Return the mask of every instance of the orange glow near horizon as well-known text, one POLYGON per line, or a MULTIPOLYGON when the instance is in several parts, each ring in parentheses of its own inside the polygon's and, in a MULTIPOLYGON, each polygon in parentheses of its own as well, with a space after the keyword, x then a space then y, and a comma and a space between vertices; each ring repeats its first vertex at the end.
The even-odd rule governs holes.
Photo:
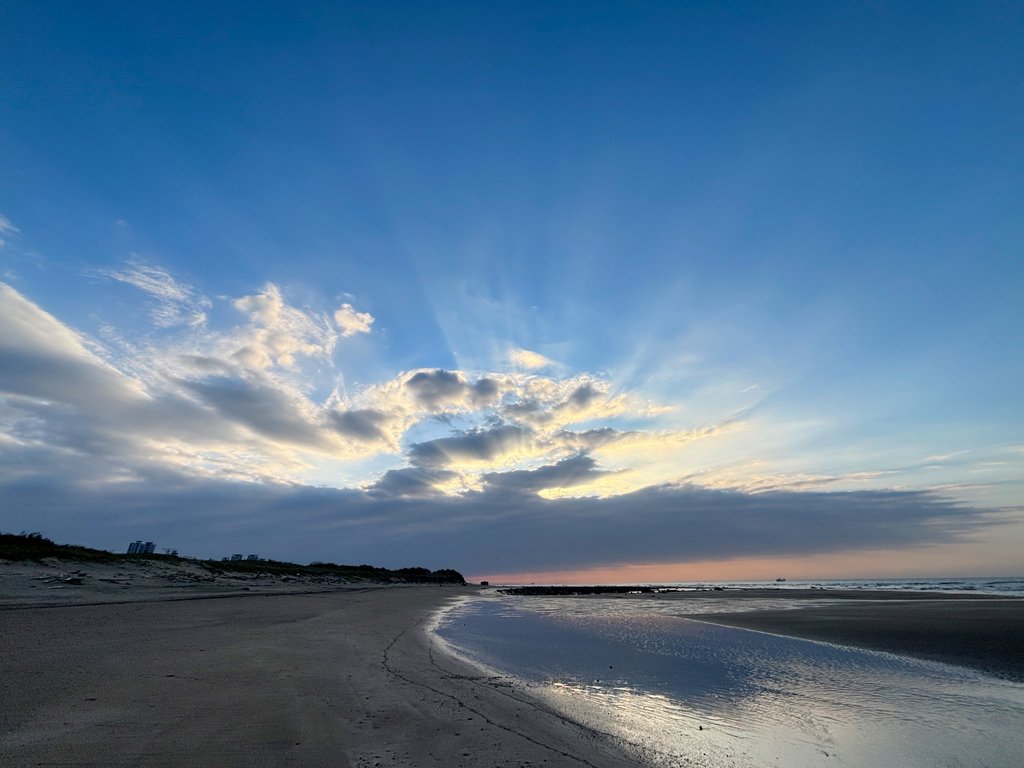
POLYGON ((487 580, 495 584, 574 584, 653 583, 772 580, 780 577, 788 579, 864 579, 993 576, 1016 576, 1022 571, 1019 558, 1004 561, 988 560, 985 572, 979 572, 977 555, 970 543, 899 551, 890 550, 812 555, 798 557, 752 558, 697 562, 631 564, 564 570, 472 574, 466 578, 471 581, 487 580))

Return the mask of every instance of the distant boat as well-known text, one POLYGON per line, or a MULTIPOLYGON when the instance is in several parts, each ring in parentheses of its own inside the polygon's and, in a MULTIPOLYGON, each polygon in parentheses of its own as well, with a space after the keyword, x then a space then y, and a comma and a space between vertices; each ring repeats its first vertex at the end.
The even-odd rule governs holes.
POLYGON ((779 583, 784 582, 786 582, 786 579, 781 577, 779 579, 778 577, 775 581, 779 583))

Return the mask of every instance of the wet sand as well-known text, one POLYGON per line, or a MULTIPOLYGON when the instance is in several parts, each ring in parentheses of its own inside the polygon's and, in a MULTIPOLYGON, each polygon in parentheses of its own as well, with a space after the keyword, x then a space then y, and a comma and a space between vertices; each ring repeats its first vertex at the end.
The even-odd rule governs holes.
POLYGON ((698 621, 903 655, 967 667, 1013 681, 1024 682, 1024 598, 947 592, 846 589, 842 590, 761 588, 667 592, 648 594, 607 594, 596 591, 576 596, 573 587, 539 588, 536 594, 553 594, 555 599, 572 595, 575 600, 602 599, 669 602, 679 605, 678 614, 698 621), (702 608, 689 614, 687 604, 747 602, 742 610, 715 612, 702 608))
POLYGON ((803 607, 791 610, 760 610, 738 613, 704 614, 692 618, 712 623, 899 654, 973 668, 1007 679, 1024 682, 1024 599, 978 597, 967 599, 944 595, 929 598, 929 593, 918 593, 906 600, 886 594, 882 599, 872 599, 870 592, 835 605, 803 607))
POLYGON ((585 729, 532 700, 509 681, 483 677, 478 669, 441 652, 424 626, 433 612, 448 601, 473 590, 449 587, 350 588, 316 595, 263 595, 92 605, 0 609, 0 764, 6 766, 64 765, 81 766, 412 766, 626 766, 634 764, 611 738, 585 729))

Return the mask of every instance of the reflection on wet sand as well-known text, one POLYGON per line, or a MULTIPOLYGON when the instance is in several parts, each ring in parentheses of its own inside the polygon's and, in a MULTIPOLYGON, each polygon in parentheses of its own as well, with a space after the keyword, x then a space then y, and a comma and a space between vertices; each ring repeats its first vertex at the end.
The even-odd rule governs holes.
POLYGON ((959 667, 688 620, 645 601, 614 601, 498 598, 466 602, 439 626, 439 633, 474 659, 531 682, 535 693, 583 724, 626 739, 655 765, 815 766, 832 764, 854 766, 900 765, 908 768, 967 765, 1009 766, 1024 749, 1019 723, 1024 722, 1024 686, 959 667), (602 602, 619 603, 600 611, 602 602))

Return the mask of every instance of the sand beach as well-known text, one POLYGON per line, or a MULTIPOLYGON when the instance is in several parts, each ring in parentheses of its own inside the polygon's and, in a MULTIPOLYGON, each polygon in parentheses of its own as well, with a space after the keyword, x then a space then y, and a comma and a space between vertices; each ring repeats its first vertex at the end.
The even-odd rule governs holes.
POLYGON ((0 612, 0 654, 4 684, 0 709, 0 764, 7 766, 357 766, 622 766, 630 763, 609 739, 582 728, 534 702, 509 681, 488 678, 477 669, 436 651, 424 623, 447 601, 473 590, 451 587, 344 587, 316 594, 250 594, 214 597, 151 599, 135 602, 24 607, 8 605, 0 612))
MULTIPOLYGON (((582 724, 510 677, 495 676, 449 653, 429 628, 438 609, 481 592, 477 588, 448 586, 317 585, 273 582, 183 584, 165 580, 131 587, 127 575, 114 582, 86 577, 82 585, 66 586, 64 576, 40 589, 39 566, 9 566, 0 598, 0 669, 4 682, 0 711, 0 764, 14 766, 352 766, 378 768, 385 766, 623 766, 644 764, 627 739, 582 724)), ((695 615, 702 621, 950 661, 1019 680, 1024 601, 861 593, 824 608, 821 592, 787 595, 787 600, 807 600, 807 608, 695 615)), ((717 600, 760 599, 752 592, 713 595, 717 600)), ((768 589, 761 596, 769 607, 776 596, 768 589)), ((700 601, 699 595, 668 599, 700 601)))

